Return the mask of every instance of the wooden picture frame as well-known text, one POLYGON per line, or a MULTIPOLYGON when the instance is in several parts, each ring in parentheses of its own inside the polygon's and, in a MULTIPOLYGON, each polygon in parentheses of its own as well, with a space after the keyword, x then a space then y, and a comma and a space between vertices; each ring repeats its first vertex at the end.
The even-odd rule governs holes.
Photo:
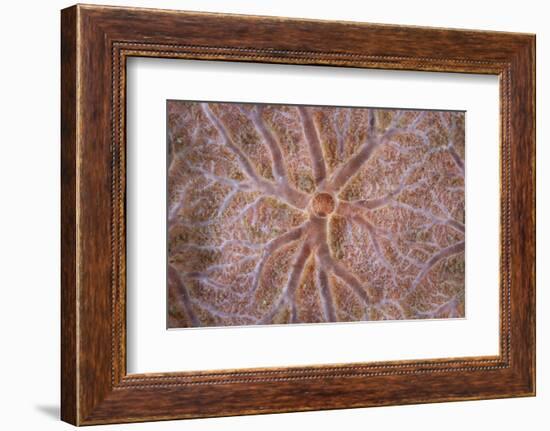
POLYGON ((61 23, 62 229, 61 419, 75 425, 82 425, 405 404, 527 396, 535 395, 535 35, 415 27, 111 7, 78 5, 63 10, 61 23), (146 374, 126 374, 125 196, 125 134, 126 60, 132 56, 351 67, 362 68, 472 73, 498 75, 500 79, 501 212, 500 287, 500 352, 498 356, 238 370, 146 374))

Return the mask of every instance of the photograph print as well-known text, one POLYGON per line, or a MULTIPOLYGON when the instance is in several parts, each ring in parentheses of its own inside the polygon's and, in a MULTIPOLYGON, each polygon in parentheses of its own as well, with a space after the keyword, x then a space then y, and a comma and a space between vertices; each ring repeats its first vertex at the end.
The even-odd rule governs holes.
POLYGON ((172 328, 213 327, 397 320, 465 318, 465 112, 428 110, 190 101, 167 100, 167 327, 172 328))

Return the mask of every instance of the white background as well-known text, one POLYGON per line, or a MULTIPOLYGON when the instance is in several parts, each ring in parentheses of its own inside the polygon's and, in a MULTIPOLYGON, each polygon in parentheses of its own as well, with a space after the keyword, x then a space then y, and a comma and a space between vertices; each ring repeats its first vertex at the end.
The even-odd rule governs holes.
POLYGON ((127 163, 128 186, 127 247, 128 293, 128 369, 129 373, 340 363, 470 356, 498 355, 499 339, 499 225, 495 222, 499 217, 499 81, 497 76, 274 65, 142 58, 129 60, 127 83, 128 124, 127 163), (271 325, 259 327, 182 329, 166 331, 166 272, 166 169, 166 99, 178 99, 364 106, 466 110, 466 319, 360 322, 321 325, 271 325), (208 81, 208 86, 188 84, 208 81))
MULTIPOLYGON (((71 3, 53 0, 46 2, 8 2, 4 4, 0 18, 3 45, 0 86, 1 123, 0 128, 0 190, 2 199, 0 231, 0 284, 3 294, 0 311, 2 341, 0 394, 2 406, 0 426, 8 430, 31 429, 50 430, 71 428, 57 420, 59 404, 59 58, 59 9, 71 3)), ((327 429, 358 429, 459 430, 489 427, 500 430, 547 429, 550 418, 549 325, 550 298, 543 287, 549 283, 550 271, 543 264, 549 259, 550 231, 541 220, 550 218, 550 169, 550 151, 546 145, 550 129, 545 119, 550 116, 549 68, 550 34, 544 2, 525 0, 521 2, 465 0, 446 4, 438 1, 359 2, 355 0, 312 2, 289 0, 240 1, 234 0, 160 1, 134 0, 102 3, 167 8, 352 20, 386 23, 531 32, 537 32, 538 200, 538 287, 537 291, 538 331, 538 397, 532 398, 319 412, 98 427, 107 429, 188 430, 327 429)))

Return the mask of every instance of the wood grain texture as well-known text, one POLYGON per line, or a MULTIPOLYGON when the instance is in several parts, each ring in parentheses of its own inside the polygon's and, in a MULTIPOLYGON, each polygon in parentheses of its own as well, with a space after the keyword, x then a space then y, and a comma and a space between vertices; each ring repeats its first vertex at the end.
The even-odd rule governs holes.
POLYGON ((62 11, 62 419, 76 425, 322 409, 535 395, 535 184, 534 101, 535 39, 533 35, 350 23, 93 6, 76 6, 62 11), (501 81, 501 349, 498 357, 469 358, 280 368, 127 375, 125 343, 125 138, 126 58, 136 56, 275 63, 496 74, 501 81))

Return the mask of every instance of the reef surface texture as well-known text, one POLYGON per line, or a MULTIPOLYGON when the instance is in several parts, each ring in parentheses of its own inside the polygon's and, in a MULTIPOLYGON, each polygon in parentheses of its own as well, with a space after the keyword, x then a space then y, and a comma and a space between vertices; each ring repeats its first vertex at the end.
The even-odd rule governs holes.
POLYGON ((168 327, 191 327, 464 317, 465 263, 464 112, 167 101, 168 129, 168 327))

